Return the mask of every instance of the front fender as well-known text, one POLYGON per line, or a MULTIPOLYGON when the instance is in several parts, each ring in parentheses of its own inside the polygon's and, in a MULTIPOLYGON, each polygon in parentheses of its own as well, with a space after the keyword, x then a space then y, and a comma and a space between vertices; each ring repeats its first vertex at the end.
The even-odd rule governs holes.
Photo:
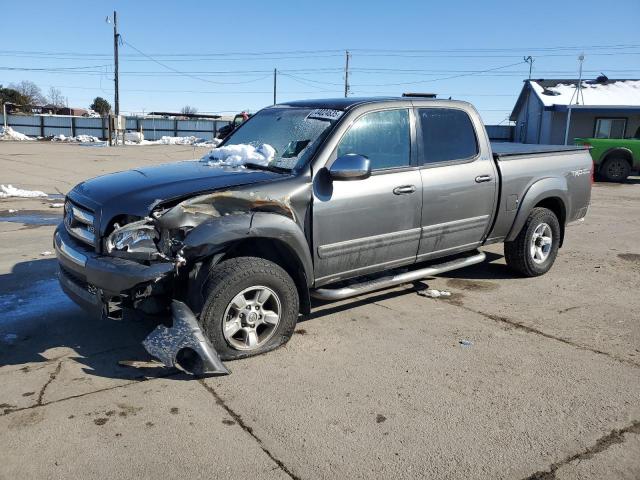
POLYGON ((223 250, 234 241, 250 238, 265 238, 274 240, 284 243, 297 257, 305 273, 308 285, 313 281, 313 266, 309 249, 304 233, 292 219, 276 213, 258 212, 246 213, 212 218, 191 230, 183 242, 183 251, 186 258, 191 260, 205 257, 223 250))
MULTIPOLYGON (((511 229, 505 240, 506 241, 513 241, 521 231, 532 209, 543 200, 551 198, 558 198, 564 205, 565 212, 571 212, 570 198, 566 179, 563 177, 548 177, 540 180, 532 184, 524 195, 521 202, 515 219, 511 229)), ((564 230, 564 224, 560 226, 564 230)))

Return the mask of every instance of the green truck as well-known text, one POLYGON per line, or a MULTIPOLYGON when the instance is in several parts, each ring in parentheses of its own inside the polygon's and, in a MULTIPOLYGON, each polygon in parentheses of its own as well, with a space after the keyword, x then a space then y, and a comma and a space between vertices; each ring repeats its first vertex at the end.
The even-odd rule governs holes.
POLYGON ((614 182, 622 182, 630 175, 633 170, 640 170, 640 127, 634 137, 626 139, 622 138, 617 139, 613 138, 575 138, 575 145, 591 146, 590 152, 595 165, 597 175, 604 180, 614 182))

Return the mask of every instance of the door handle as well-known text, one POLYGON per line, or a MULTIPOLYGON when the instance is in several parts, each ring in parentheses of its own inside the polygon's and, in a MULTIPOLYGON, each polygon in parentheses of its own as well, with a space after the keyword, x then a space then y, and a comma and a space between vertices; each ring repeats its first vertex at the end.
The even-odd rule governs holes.
POLYGON ((478 183, 488 182, 492 180, 493 179, 491 175, 480 175, 475 178, 475 182, 478 183))
POLYGON ((402 186, 399 186, 393 189, 393 193, 397 195, 401 195, 414 193, 416 191, 416 187, 413 185, 406 185, 402 186))

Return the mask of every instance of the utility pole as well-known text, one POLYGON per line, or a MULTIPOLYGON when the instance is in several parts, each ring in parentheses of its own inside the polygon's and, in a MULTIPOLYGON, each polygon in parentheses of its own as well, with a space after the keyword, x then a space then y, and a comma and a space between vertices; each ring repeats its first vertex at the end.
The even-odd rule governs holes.
POLYGON ((529 63, 529 72, 527 90, 527 99, 525 107, 525 113, 524 136, 521 130, 520 137, 520 141, 523 143, 527 143, 527 137, 529 121, 529 107, 531 92, 531 83, 532 67, 534 60, 532 56, 528 56, 523 58, 524 62, 529 63))
POLYGON ((350 89, 349 84, 349 63, 351 54, 347 49, 345 52, 346 57, 345 58, 345 78, 344 95, 346 99, 348 97, 349 89, 350 89))
POLYGON ((273 104, 275 105, 277 102, 277 69, 274 68, 273 79, 273 104))
MULTIPOLYGON (((565 132, 564 145, 568 145, 568 141, 571 119, 573 99, 575 95, 576 101, 576 105, 580 105, 580 97, 582 93, 582 84, 581 86, 582 78, 582 74, 583 64, 585 57, 582 52, 578 58, 579 64, 579 77, 576 89, 570 100, 567 110, 567 119, 565 128, 565 132)), ((584 96, 582 99, 584 105, 584 96)))
POLYGON ((119 114, 119 83, 118 60, 118 52, 119 34, 117 28, 117 13, 115 10, 113 13, 113 27, 114 55, 114 78, 115 94, 114 98, 115 112, 116 118, 119 114))

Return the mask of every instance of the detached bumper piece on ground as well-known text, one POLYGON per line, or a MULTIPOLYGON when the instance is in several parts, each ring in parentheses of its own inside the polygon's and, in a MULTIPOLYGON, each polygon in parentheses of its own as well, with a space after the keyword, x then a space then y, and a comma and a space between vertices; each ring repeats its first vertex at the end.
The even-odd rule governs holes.
POLYGON ((194 314, 188 306, 182 302, 173 299, 171 307, 173 320, 173 327, 158 326, 143 340, 143 345, 148 353, 160 360, 167 367, 179 366, 186 371, 198 376, 219 376, 231 374, 221 361, 217 353, 205 336, 200 327, 194 314))

